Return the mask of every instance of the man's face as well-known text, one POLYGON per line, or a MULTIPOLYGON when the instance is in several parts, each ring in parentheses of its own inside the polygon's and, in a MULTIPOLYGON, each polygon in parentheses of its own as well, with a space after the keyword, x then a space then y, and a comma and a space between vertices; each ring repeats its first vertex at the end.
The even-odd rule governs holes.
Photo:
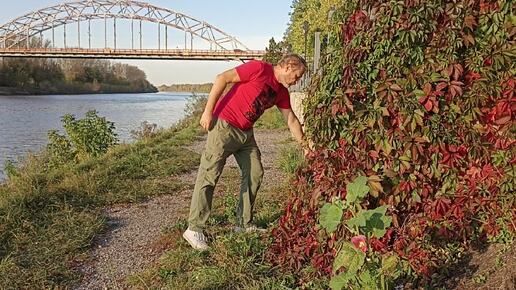
POLYGON ((284 67, 284 70, 283 79, 281 83, 287 88, 293 85, 299 81, 303 75, 305 71, 306 70, 302 67, 297 67, 289 64, 284 67))

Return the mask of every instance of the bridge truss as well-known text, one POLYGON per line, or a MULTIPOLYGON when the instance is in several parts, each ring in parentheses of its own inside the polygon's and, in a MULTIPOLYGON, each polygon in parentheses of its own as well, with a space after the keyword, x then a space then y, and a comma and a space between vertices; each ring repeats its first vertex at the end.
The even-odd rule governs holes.
POLYGON ((264 51, 252 51, 234 37, 207 23, 170 9, 162 8, 143 2, 128 0, 84 0, 59 4, 28 13, 0 26, 0 57, 22 56, 39 57, 84 57, 107 58, 161 58, 184 59, 246 59, 259 58, 264 55, 264 51), (144 49, 142 34, 142 22, 149 22, 156 23, 158 29, 157 37, 158 49, 144 49), (117 48, 117 19, 130 20, 131 48, 117 48), (92 48, 92 38, 91 21, 104 21, 104 49, 92 48), (184 31, 184 49, 168 49, 169 28, 184 31), (67 26, 76 25, 78 47, 70 47, 67 43, 67 26), (43 32, 51 32, 51 47, 34 47, 33 39, 40 39, 43 44, 43 32), (56 27, 63 27, 63 48, 57 48, 55 38, 56 27), (194 39, 200 39, 209 44, 210 49, 194 50, 194 39), (112 47, 108 47, 108 18, 113 23, 112 47), (88 43, 81 45, 81 34, 86 32, 88 43), (164 26, 164 36, 160 34, 164 26))

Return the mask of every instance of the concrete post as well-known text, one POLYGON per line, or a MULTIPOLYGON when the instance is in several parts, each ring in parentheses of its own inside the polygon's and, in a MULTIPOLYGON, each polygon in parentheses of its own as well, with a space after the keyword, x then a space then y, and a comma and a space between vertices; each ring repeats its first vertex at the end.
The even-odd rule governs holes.
POLYGON ((321 32, 317 31, 316 33, 315 31, 315 37, 314 56, 313 71, 314 75, 318 73, 319 66, 320 62, 320 53, 321 45, 320 38, 321 32))

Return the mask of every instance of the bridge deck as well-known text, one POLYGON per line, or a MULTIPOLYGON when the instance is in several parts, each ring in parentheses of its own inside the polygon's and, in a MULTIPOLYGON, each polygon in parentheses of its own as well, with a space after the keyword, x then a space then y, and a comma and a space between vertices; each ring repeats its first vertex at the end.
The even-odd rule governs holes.
POLYGON ((31 57, 54 58, 95 58, 118 59, 161 59, 184 60, 240 60, 261 59, 264 55, 266 51, 256 50, 247 51, 239 50, 199 50, 177 49, 119 49, 101 48, 99 49, 69 48, 0 48, 0 57, 31 57))

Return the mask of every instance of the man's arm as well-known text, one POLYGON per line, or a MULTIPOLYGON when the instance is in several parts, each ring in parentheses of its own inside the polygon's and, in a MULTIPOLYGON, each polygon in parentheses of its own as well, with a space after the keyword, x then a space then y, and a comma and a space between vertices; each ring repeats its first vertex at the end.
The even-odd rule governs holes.
POLYGON ((213 111, 218 99, 219 99, 226 87, 230 83, 235 83, 240 82, 240 78, 235 68, 226 71, 220 74, 218 74, 210 91, 206 105, 203 113, 200 120, 200 124, 205 130, 209 130, 211 126, 212 118, 213 111))
POLYGON ((298 119, 292 110, 293 109, 285 109, 279 108, 282 113, 284 117, 287 122, 289 128, 297 142, 299 143, 304 150, 308 149, 307 143, 304 137, 304 134, 302 130, 302 127, 298 119))

